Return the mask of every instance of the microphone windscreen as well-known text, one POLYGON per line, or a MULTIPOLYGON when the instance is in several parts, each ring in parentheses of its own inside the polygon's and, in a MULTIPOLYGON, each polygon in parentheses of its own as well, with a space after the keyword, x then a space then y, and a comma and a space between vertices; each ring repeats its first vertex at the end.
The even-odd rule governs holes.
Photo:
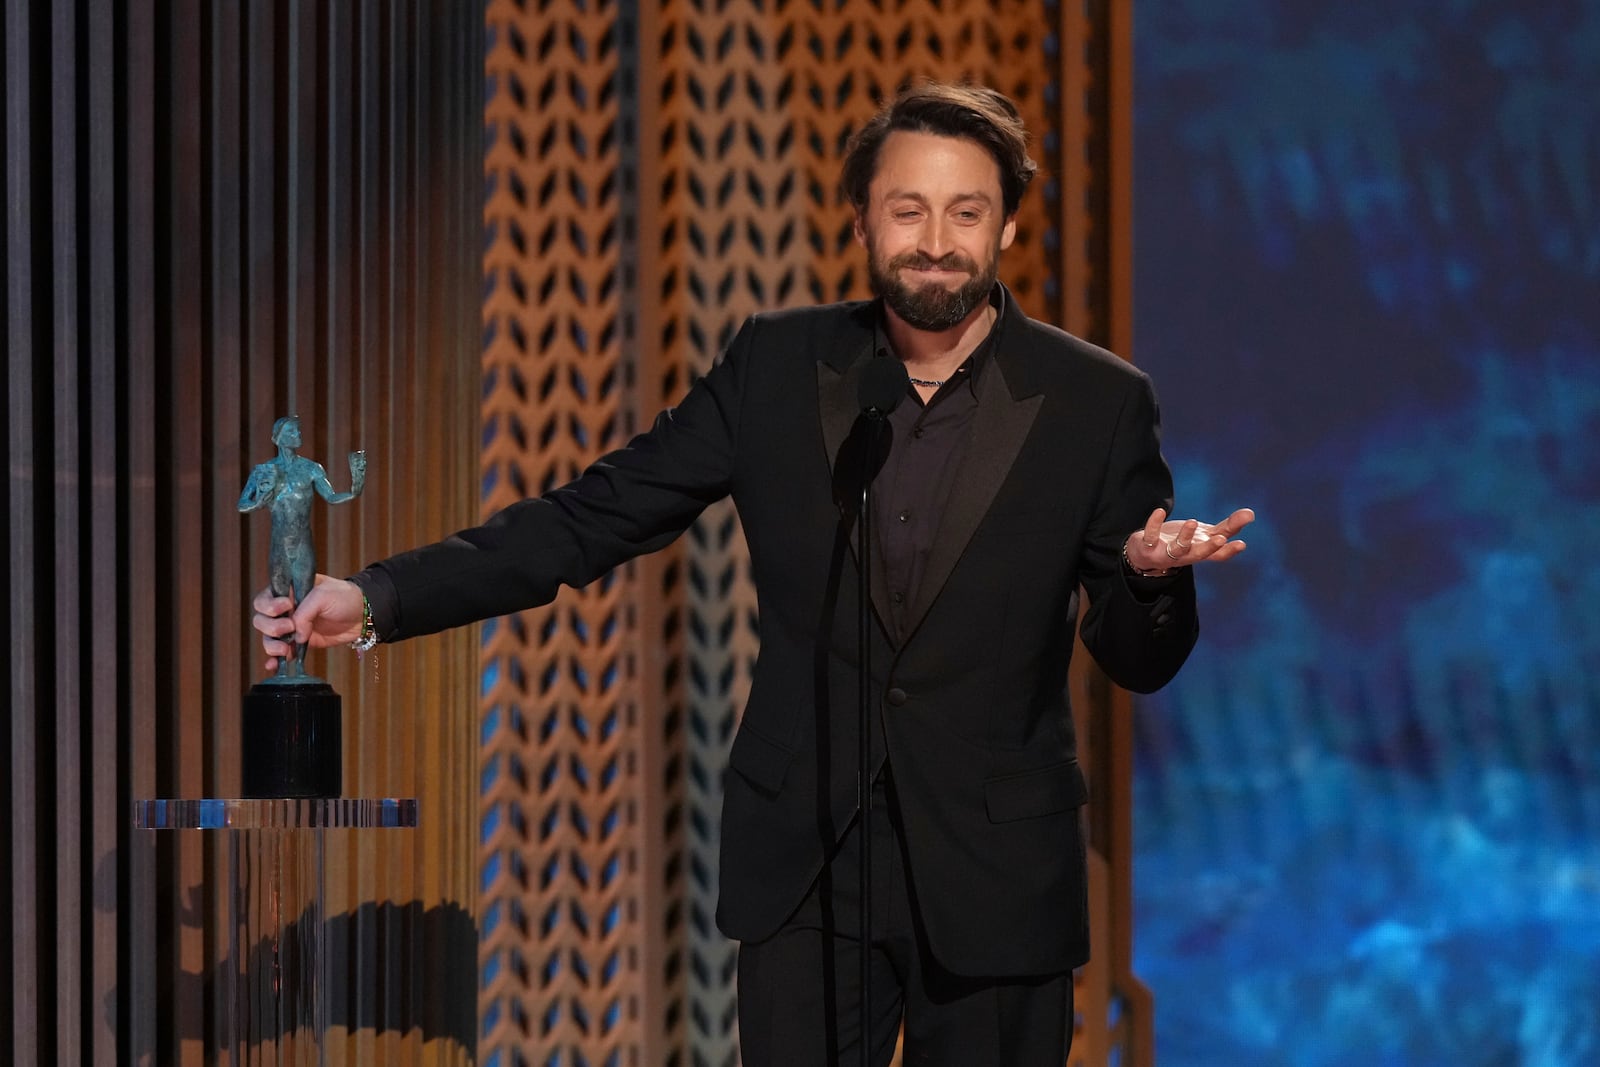
POLYGON ((886 415, 893 411, 905 396, 909 386, 909 377, 904 365, 899 359, 892 356, 880 356, 866 359, 858 384, 858 397, 860 409, 863 413, 874 412, 880 415, 886 415))

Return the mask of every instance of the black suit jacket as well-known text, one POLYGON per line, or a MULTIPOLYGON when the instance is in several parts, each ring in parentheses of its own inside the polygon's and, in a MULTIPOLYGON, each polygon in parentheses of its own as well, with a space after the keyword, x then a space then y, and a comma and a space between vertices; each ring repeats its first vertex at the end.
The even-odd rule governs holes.
MULTIPOLYGON (((1002 975, 1062 972, 1088 957, 1085 852, 1079 811, 1086 797, 1066 692, 1081 585, 1090 601, 1081 626, 1085 645, 1114 681, 1136 691, 1152 691, 1176 674, 1199 632, 1188 570, 1152 596, 1136 596, 1120 568, 1121 545, 1155 507, 1171 505, 1170 475, 1160 454, 1157 407, 1147 377, 1113 355, 1021 314, 1006 294, 993 359, 978 377, 979 407, 904 639, 895 647, 880 623, 871 629, 873 689, 880 699, 873 751, 892 765, 917 901, 934 955, 956 973, 1002 975)), ((361 576, 389 640, 550 602, 560 585, 583 586, 625 560, 668 544, 711 502, 731 493, 746 534, 759 602, 760 654, 725 780, 718 924, 733 938, 756 941, 770 935, 799 902, 855 810, 858 660, 854 541, 835 501, 833 463, 858 413, 857 376, 874 351, 878 310, 868 302, 756 315, 745 324, 721 362, 647 432, 603 458, 567 487, 508 507, 484 525, 371 567, 361 576)))

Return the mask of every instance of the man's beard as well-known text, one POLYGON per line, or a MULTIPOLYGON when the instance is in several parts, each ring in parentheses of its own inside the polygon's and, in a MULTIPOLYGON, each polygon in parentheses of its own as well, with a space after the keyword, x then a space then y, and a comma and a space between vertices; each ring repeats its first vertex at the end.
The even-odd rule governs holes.
POLYGON ((982 267, 960 253, 952 252, 936 261, 917 252, 896 256, 883 264, 869 254, 869 279, 872 292, 883 299, 890 309, 909 326, 921 331, 938 332, 954 328, 987 300, 996 282, 998 255, 982 267), (935 281, 914 288, 902 281, 899 272, 904 268, 919 269, 943 268, 966 271, 970 279, 953 291, 935 281))

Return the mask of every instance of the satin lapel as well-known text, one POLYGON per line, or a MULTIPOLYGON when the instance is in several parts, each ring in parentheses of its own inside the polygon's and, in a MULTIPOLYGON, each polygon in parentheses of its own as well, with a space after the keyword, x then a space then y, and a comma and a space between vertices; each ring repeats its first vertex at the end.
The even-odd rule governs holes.
MULTIPOLYGON (((819 361, 817 365, 819 409, 822 432, 830 473, 834 473, 836 459, 859 414, 858 382, 862 366, 871 353, 870 345, 862 355, 850 362, 842 372, 827 362, 819 361)), ((892 635, 892 631, 885 621, 892 618, 883 599, 886 586, 886 574, 880 552, 874 551, 872 558, 871 592, 873 605, 880 624, 886 634, 892 635)), ((848 540, 850 551, 859 571, 860 564, 856 530, 853 523, 848 540)))
POLYGON ((858 381, 863 358, 854 359, 841 371, 827 362, 819 360, 817 364, 818 398, 822 433, 829 471, 833 471, 837 456, 859 412, 858 381))
POLYGON ((979 397, 967 453, 959 468, 924 571, 906 630, 907 641, 913 635, 949 577, 1010 470, 1037 415, 1044 396, 1036 395, 1015 401, 1002 372, 1001 360, 995 359, 981 373, 978 384, 979 397))

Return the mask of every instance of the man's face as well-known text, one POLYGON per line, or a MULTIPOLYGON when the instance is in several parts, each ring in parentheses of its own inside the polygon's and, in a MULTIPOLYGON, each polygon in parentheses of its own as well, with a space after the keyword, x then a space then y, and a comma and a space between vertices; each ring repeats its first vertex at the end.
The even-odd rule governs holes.
POLYGON ((301 444, 301 435, 298 420, 290 419, 283 424, 278 433, 275 443, 287 448, 298 448, 301 444))
POLYGON ((1016 219, 1004 217, 999 167, 986 150, 972 141, 908 131, 894 131, 881 146, 865 209, 855 216, 855 237, 867 250, 871 287, 895 315, 917 330, 941 331, 953 328, 985 304, 996 279, 999 253, 1014 241, 1016 219))

